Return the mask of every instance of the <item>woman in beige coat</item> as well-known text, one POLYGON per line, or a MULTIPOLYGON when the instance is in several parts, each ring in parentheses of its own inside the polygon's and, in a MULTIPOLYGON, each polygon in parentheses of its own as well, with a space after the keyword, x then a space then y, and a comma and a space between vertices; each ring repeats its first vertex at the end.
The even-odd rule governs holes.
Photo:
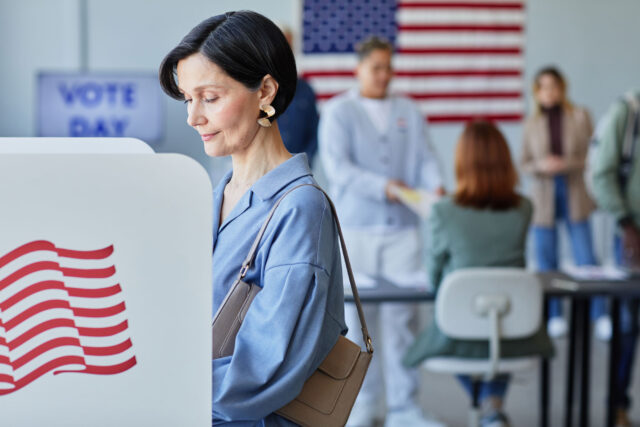
MULTIPOLYGON (((595 206, 587 193, 584 178, 585 162, 593 129, 588 110, 570 103, 566 95, 566 80, 556 68, 548 67, 539 71, 534 79, 533 93, 537 109, 527 118, 524 127, 524 139, 521 165, 524 173, 531 175, 533 180, 532 200, 534 205, 533 232, 537 264, 540 271, 558 270, 558 245, 557 231, 559 222, 564 222, 567 228, 576 265, 595 265, 589 217, 595 206)), ((550 300, 548 329, 551 336, 560 336, 566 332, 566 321, 562 318, 561 299, 550 300)), ((605 310, 600 300, 593 310, 595 315, 601 315, 605 310)))

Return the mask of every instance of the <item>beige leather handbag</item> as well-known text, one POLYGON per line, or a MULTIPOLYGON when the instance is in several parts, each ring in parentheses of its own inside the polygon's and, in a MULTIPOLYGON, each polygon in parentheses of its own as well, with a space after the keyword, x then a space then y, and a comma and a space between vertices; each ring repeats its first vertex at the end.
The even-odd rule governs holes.
POLYGON ((337 342, 320 366, 305 383, 301 392, 296 398, 276 413, 302 426, 309 427, 336 427, 345 425, 360 389, 373 354, 371 339, 369 335, 342 233, 335 208, 331 200, 321 188, 312 184, 302 184, 286 192, 273 206, 253 243, 248 255, 245 259, 237 278, 214 317, 212 326, 214 359, 233 354, 235 338, 253 299, 261 288, 254 284, 249 284, 242 281, 254 260, 259 243, 275 210, 285 196, 294 190, 303 186, 312 186, 317 188, 327 197, 338 231, 343 255, 361 325, 366 350, 341 335, 337 342))

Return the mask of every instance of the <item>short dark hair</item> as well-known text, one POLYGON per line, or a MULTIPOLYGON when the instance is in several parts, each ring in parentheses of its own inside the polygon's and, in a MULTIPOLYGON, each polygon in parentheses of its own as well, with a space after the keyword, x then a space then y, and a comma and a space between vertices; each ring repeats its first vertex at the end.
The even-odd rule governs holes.
POLYGON ((191 30, 164 58, 159 69, 159 78, 162 89, 172 98, 182 100, 185 96, 179 91, 176 80, 176 68, 179 61, 195 53, 201 53, 235 80, 241 83, 250 90, 258 90, 264 76, 270 74, 278 83, 279 87, 272 104, 277 113, 270 120, 275 120, 287 107, 293 98, 297 83, 297 72, 294 55, 283 33, 271 20, 253 11, 236 11, 214 16, 203 21, 191 30))
POLYGON ((363 40, 356 45, 356 51, 359 61, 361 61, 368 57, 373 51, 378 50, 386 50, 393 53, 393 46, 388 40, 374 35, 367 38, 363 40))

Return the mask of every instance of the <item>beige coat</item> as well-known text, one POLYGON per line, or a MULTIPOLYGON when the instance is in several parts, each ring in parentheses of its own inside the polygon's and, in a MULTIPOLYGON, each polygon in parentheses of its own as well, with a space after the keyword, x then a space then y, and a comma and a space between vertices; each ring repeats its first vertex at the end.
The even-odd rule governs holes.
MULTIPOLYGON (((584 178, 585 162, 593 129, 590 115, 586 109, 578 107, 564 109, 562 126, 563 138, 563 157, 566 163, 566 169, 562 172, 567 174, 569 199, 568 205, 571 222, 585 221, 595 208, 595 204, 587 193, 584 178)), ((553 175, 549 175, 542 172, 540 165, 551 152, 550 141, 550 132, 547 116, 540 113, 534 113, 525 120, 521 166, 524 173, 532 175, 533 181, 532 198, 534 207, 533 224, 539 226, 550 227, 555 224, 555 217, 554 195, 555 189, 553 175)))

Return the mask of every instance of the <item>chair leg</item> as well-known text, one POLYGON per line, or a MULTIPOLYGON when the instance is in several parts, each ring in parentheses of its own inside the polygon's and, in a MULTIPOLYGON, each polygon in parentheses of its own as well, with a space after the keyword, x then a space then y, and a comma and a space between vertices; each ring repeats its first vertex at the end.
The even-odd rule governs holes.
POLYGON ((469 415, 469 427, 479 427, 480 423, 480 406, 479 397, 481 385, 482 380, 477 378, 471 378, 472 394, 472 406, 469 415))

